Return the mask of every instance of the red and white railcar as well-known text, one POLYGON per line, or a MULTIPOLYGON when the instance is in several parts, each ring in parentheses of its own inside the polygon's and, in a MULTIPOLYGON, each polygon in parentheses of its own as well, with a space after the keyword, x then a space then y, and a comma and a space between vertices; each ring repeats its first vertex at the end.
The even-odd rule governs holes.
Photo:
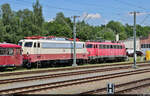
MULTIPOLYGON (((19 45, 21 45, 23 50, 23 56, 24 62, 26 62, 30 67, 31 63, 35 63, 40 61, 41 62, 49 61, 66 62, 71 62, 73 58, 73 41, 67 40, 65 38, 49 37, 40 37, 34 36, 36 37, 27 37, 24 39, 19 41, 19 45)), ((77 61, 81 61, 86 60, 88 59, 86 47, 84 42, 77 41, 76 44, 76 55, 77 61)))
POLYGON ((0 66, 1 68, 13 66, 22 66, 22 57, 21 50, 21 46, 14 44, 4 43, 0 43, 0 66))
POLYGON ((119 61, 127 59, 126 58, 126 49, 124 44, 122 43, 105 42, 104 42, 86 42, 86 45, 88 53, 89 53, 88 56, 90 60, 96 60, 100 61, 111 60, 115 60, 119 61))

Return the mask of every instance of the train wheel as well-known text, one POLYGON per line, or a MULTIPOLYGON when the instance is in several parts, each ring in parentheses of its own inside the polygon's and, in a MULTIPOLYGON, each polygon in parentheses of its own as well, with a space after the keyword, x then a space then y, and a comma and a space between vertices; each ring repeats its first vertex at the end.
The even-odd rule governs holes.
POLYGON ((86 64, 88 64, 88 60, 83 60, 83 65, 86 64))
POLYGON ((6 71, 5 70, 5 68, 0 68, 0 72, 6 71))
POLYGON ((57 62, 56 61, 52 61, 50 64, 50 67, 57 67, 56 64, 57 66, 57 62))
POLYGON ((37 68, 41 68, 42 66, 41 62, 39 61, 35 63, 36 67, 37 68))
POLYGON ((27 62, 26 64, 26 68, 30 69, 31 67, 32 69, 32 65, 31 62, 27 62))

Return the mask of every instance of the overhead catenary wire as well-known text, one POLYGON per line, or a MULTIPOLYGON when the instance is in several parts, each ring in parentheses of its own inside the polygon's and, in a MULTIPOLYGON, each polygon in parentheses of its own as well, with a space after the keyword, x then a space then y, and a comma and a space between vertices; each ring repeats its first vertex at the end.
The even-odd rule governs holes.
MULTIPOLYGON (((47 4, 43 4, 46 6, 50 8, 52 8, 62 10, 68 11, 79 12, 85 12, 82 10, 72 9, 68 8, 58 7, 47 4)), ((25 1, 22 3, 31 4, 32 3, 33 4, 35 2, 24 0, 19 1, 21 0, 19 0, 15 0, 18 2, 20 2, 25 1)))
POLYGON ((131 7, 138 8, 143 10, 147 10, 145 11, 149 10, 143 7, 139 6, 138 6, 134 4, 127 2, 124 0, 113 0, 123 4, 131 7))
MULTIPOLYGON (((101 10, 105 10, 106 9, 104 5, 102 4, 98 4, 83 2, 85 3, 81 2, 79 3, 78 4, 78 5, 87 6, 88 4, 88 8, 90 6, 95 7, 100 9, 96 9, 96 11, 99 10, 97 11, 101 10)), ((122 7, 119 7, 112 5, 113 6, 109 5, 109 7, 113 8, 113 9, 122 11, 122 8, 121 10, 122 7)), ((67 1, 71 3, 72 3, 71 0, 67 1)), ((101 11, 99 11, 102 13, 105 13, 101 11)), ((112 13, 114 12, 109 12, 112 13)), ((89 8, 88 10, 90 10, 89 8)), ((94 11, 94 10, 93 9, 93 11, 94 11)))
POLYGON ((150 14, 147 14, 144 19, 140 22, 140 25, 142 25, 148 18, 150 14))
MULTIPOLYGON (((69 11, 74 13, 75 15, 76 13, 73 12, 81 13, 80 14, 86 11, 78 9, 74 9, 68 8, 53 6, 55 5, 51 5, 47 3, 46 5, 44 2, 44 6, 47 6, 48 8, 52 8, 60 10, 69 11)), ((146 8, 133 4, 126 1, 116 0, 113 1, 120 1, 118 2, 129 6, 131 6, 131 5, 135 8, 140 8, 138 9, 148 10, 146 8)), ((25 5, 24 6, 28 4, 29 4, 33 5, 34 2, 33 1, 23 0, 19 1, 21 0, 14 0, 18 2, 14 3, 18 5, 17 7, 19 8, 19 4, 21 5, 25 5)), ((113 14, 118 16, 113 16, 113 18, 120 18, 117 20, 121 20, 126 22, 128 20, 125 20, 129 18, 123 18, 125 17, 121 14, 124 14, 121 12, 122 13, 118 12, 119 13, 110 12, 113 14)), ((85 5, 92 6, 96 6, 97 8, 104 9, 104 8, 99 6, 96 4, 90 4, 86 2, 85 1, 85 5)), ((97 10, 95 10, 98 14, 99 12, 106 18, 110 17, 108 16, 110 15, 105 15, 105 12, 97 10)), ((144 22, 148 19, 145 20, 144 18, 142 22, 144 21, 144 22)), ((115 8, 118 10, 119 9, 120 11, 120 8, 115 8)), ((46 8, 45 8, 46 10, 48 9, 46 8)), ((48 13, 47 11, 46 14, 48 13)), ((33 0, 35 1, 37 0, 33 0)))
MULTIPOLYGON (((52 6, 48 4, 43 4, 45 5, 49 8, 52 8, 60 10, 69 11, 81 13, 86 12, 83 10, 77 10, 68 8, 64 8, 52 6)), ((30 4, 35 2, 25 0, 21 0, 25 2, 22 2, 27 4, 31 3, 30 4)), ((112 11, 112 14, 121 14, 119 13, 113 13, 112 11)), ((20 0, 16 0, 17 2, 21 2, 22 3, 20 0)), ((100 11, 101 14, 104 14, 104 12, 100 11)), ((99 10, 96 11, 99 13, 99 10)), ((108 17, 106 14, 105 17, 108 17)), ((93 5, 93 6, 95 5, 91 4, 89 5, 93 5)), ((115 8, 118 9, 120 8, 115 8)), ((93 11, 93 10, 92 9, 92 11, 93 11)))
MULTIPOLYGON (((78 10, 80 9, 76 10, 78 9, 73 9, 60 7, 53 6, 48 4, 43 4, 46 5, 48 7, 60 10, 70 11, 75 12, 80 12, 78 13, 85 12, 85 10, 78 10)), ((31 1, 21 0, 22 1, 18 0, 15 0, 19 2, 25 1, 24 2, 24 3, 29 4, 30 3, 35 3, 31 1), (27 3, 27 2, 28 2, 29 3, 27 3)), ((104 12, 97 10, 97 12, 104 13, 104 12)), ((111 12, 113 14, 117 14, 112 12, 111 12)), ((120 8, 115 8, 118 9, 120 8)), ((94 11, 93 9, 92 11, 94 11)), ((92 4, 91 3, 91 5, 92 5, 92 4)), ((94 5, 93 4, 93 6, 94 6, 94 5)), ((103 7, 103 9, 104 9, 104 8, 103 7)), ((118 14, 119 14, 119 13, 118 12, 118 14)))

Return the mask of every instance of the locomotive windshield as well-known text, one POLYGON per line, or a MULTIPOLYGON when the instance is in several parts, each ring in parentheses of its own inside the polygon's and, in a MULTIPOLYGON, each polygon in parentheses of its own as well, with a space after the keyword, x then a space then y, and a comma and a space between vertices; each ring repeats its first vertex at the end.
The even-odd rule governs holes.
POLYGON ((92 44, 88 44, 87 43, 86 48, 93 48, 93 45, 92 44))
POLYGON ((22 42, 19 42, 18 45, 22 46, 22 42))
POLYGON ((32 42, 25 42, 24 47, 32 47, 32 42))

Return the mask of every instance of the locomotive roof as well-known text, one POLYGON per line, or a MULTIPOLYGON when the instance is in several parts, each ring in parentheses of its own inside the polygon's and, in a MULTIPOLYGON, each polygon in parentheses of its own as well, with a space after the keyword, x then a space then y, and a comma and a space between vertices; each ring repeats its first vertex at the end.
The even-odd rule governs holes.
POLYGON ((110 45, 117 45, 115 44, 120 45, 125 45, 123 43, 119 43, 115 42, 116 43, 110 42, 85 42, 88 44, 110 44, 108 45, 112 44, 110 45))
POLYGON ((0 43, 0 47, 7 48, 21 48, 21 46, 14 44, 4 43, 0 43))
MULTIPOLYGON (((23 39, 19 41, 26 42, 24 41, 31 42, 35 41, 42 42, 56 42, 59 43, 57 42, 61 43, 65 43, 63 42, 67 43, 74 42, 70 40, 53 40, 41 39, 23 39)), ((76 43, 86 43, 81 41, 80 41, 76 41, 76 43)))

